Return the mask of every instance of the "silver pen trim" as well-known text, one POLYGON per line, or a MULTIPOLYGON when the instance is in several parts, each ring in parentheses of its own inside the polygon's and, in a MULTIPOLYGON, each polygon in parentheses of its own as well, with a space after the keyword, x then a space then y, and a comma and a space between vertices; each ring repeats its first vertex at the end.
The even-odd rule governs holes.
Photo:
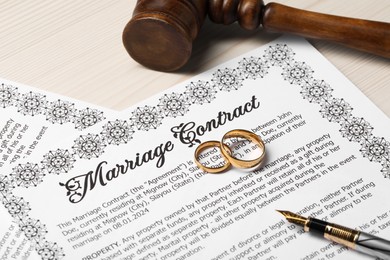
POLYGON ((385 260, 390 259, 390 241, 380 238, 370 234, 364 232, 360 232, 360 234, 358 238, 355 243, 355 250, 359 251, 363 253, 377 257, 385 260))
POLYGON ((385 260, 390 260, 390 241, 383 239, 367 233, 335 224, 313 218, 307 218, 288 211, 277 210, 290 222, 302 226, 306 232, 313 231, 322 235, 327 239, 338 243, 360 252, 385 260))

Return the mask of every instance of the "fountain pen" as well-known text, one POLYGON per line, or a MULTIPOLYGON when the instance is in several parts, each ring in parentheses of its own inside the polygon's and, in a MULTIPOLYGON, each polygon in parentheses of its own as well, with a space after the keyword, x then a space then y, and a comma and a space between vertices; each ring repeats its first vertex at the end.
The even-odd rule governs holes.
POLYGON ((390 259, 390 241, 377 237, 367 233, 335 224, 326 222, 321 220, 309 217, 307 218, 288 211, 276 210, 280 213, 291 223, 301 226, 303 226, 305 232, 313 232, 319 234, 325 238, 360 252, 382 259, 390 259))

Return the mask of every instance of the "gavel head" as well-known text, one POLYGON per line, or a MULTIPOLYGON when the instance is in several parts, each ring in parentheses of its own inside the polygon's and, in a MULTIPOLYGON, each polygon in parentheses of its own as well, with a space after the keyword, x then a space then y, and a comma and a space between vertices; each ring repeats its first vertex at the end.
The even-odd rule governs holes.
POLYGON ((198 34, 203 23, 207 12, 211 21, 218 23, 229 24, 238 21, 242 28, 249 30, 254 30, 261 24, 262 14, 264 11, 264 4, 262 0, 138 0, 132 18, 125 28, 123 34, 123 42, 125 47, 132 58, 144 66, 157 70, 164 71, 171 71, 176 70, 183 66, 191 56, 192 48, 192 43, 198 34))
POLYGON ((176 70, 181 67, 187 62, 191 55, 192 49, 192 43, 198 34, 206 16, 207 0, 138 0, 132 18, 123 31, 123 42, 126 49, 132 58, 141 64, 149 68, 162 71, 171 71, 176 70))

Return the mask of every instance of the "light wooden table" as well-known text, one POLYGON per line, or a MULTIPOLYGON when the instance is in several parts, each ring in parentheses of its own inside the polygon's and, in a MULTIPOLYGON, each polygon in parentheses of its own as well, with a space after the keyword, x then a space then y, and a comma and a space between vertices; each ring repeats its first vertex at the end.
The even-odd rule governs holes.
MULTIPOLYGON (((132 0, 74 0, 70 1, 56 0, 1 0, 0 5, 0 77, 30 85, 39 88, 117 110, 121 110, 145 98, 210 68, 222 62, 269 42, 278 36, 260 31, 253 33, 244 31, 236 25, 229 26, 217 25, 206 22, 199 40, 195 44, 192 60, 189 65, 179 72, 173 73, 163 73, 149 70, 137 64, 129 57, 122 44, 121 38, 122 30, 130 18, 136 1, 132 0)), ((390 60, 348 49, 335 44, 317 41, 311 41, 318 50, 325 56, 389 116, 390 112, 390 60)), ((365 19, 390 22, 390 0, 345 0, 341 1, 309 0, 276 0, 276 2, 308 10, 365 19)))

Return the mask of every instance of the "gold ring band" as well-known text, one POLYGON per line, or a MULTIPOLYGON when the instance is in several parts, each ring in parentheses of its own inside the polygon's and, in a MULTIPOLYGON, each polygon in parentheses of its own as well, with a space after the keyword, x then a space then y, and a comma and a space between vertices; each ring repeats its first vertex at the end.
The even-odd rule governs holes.
POLYGON ((223 136, 220 143, 221 143, 220 147, 224 147, 221 150, 222 153, 233 166, 238 168, 245 169, 249 169, 249 168, 253 169, 260 165, 265 156, 265 145, 262 139, 258 136, 252 132, 246 130, 240 129, 236 129, 228 132, 223 136), (262 151, 259 157, 255 159, 251 160, 241 160, 233 157, 230 147, 225 144, 226 139, 233 137, 240 137, 251 141, 259 146, 262 151), (230 149, 226 149, 227 146, 230 149))
POLYGON ((206 172, 211 173, 220 173, 228 169, 231 165, 231 164, 227 158, 222 153, 221 155, 225 162, 226 163, 221 166, 217 167, 208 167, 200 163, 198 159, 202 151, 208 148, 213 147, 218 147, 221 151, 225 151, 226 148, 226 154, 231 153, 230 147, 223 143, 224 149, 221 149, 221 143, 218 141, 208 141, 203 143, 202 143, 196 148, 194 156, 195 156, 195 162, 199 168, 206 172))

